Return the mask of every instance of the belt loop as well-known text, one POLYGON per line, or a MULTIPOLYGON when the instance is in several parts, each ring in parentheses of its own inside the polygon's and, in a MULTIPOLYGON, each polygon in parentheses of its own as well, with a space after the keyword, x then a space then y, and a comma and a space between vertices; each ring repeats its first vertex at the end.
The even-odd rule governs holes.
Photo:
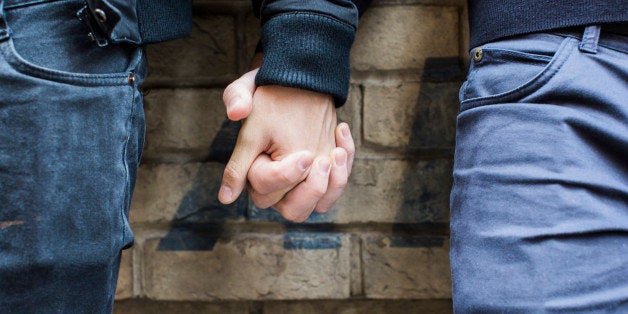
POLYGON ((585 28, 583 33, 581 42, 579 46, 580 51, 594 54, 597 53, 598 43, 600 37, 601 29, 601 25, 592 25, 585 28))

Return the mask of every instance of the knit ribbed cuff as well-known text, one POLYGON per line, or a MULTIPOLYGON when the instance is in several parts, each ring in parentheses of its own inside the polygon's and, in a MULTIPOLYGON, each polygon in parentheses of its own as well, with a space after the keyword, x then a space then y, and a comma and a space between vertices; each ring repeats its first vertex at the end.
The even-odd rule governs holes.
POLYGON ((322 93, 332 95, 337 107, 343 105, 347 99, 350 75, 349 58, 350 49, 355 37, 355 32, 354 28, 335 19, 321 15, 309 13, 287 13, 273 17, 262 26, 262 40, 264 56, 262 64, 256 78, 257 86, 270 85, 278 85, 305 89, 322 93))
POLYGON ((140 31, 142 39, 142 44, 156 43, 174 39, 186 36, 190 34, 192 27, 192 0, 138 0, 137 7, 140 31))

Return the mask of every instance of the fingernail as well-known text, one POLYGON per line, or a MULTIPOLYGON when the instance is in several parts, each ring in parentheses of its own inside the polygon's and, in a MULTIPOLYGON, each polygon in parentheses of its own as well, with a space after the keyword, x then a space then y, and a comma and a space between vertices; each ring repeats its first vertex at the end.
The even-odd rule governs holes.
POLYGON ((232 190, 228 186, 222 185, 219 192, 219 197, 222 202, 229 202, 232 200, 233 194, 232 190))
POLYGON ((319 165, 318 165, 321 172, 327 174, 330 172, 331 164, 329 158, 324 158, 319 161, 319 165))
POLYGON ((342 137, 346 139, 349 138, 350 134, 349 129, 347 125, 343 125, 341 128, 342 137))
POLYGON ((310 167, 312 163, 312 159, 311 158, 307 158, 301 157, 301 158, 298 163, 299 168, 301 171, 305 171, 310 167))
POLYGON ((347 157, 348 156, 344 153, 339 153, 334 156, 334 162, 337 167, 341 167, 345 166, 347 157))

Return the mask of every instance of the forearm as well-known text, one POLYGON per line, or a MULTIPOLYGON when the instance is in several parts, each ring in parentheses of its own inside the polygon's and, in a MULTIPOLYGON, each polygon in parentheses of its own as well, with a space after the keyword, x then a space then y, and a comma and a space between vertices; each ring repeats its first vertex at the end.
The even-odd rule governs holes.
POLYGON ((349 81, 349 52, 354 39, 359 17, 368 7, 370 0, 341 0, 333 1, 323 0, 301 1, 279 0, 262 2, 253 0, 254 12, 260 18, 262 29, 261 41, 264 58, 256 78, 256 85, 279 85, 310 90, 334 96, 336 107, 345 103, 347 97, 349 81))

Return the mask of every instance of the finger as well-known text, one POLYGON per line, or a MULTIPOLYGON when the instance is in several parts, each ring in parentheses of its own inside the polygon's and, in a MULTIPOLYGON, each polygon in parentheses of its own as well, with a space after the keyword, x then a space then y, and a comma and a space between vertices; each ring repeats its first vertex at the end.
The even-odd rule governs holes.
POLYGON ((325 193, 327 189, 331 167, 331 159, 327 156, 323 156, 317 158, 306 180, 302 182, 286 195, 283 200, 273 206, 283 217, 291 221, 298 222, 303 222, 309 217, 319 200, 325 193))
POLYGON ((249 171, 247 176, 249 184, 249 195, 254 204, 260 208, 267 208, 279 202, 284 196, 288 192, 307 177, 309 170, 314 158, 312 153, 308 151, 302 151, 289 155, 281 161, 273 161, 267 154, 261 154, 254 162, 249 171))
POLYGON ((258 69, 246 73, 239 78, 228 85, 223 94, 223 101, 226 107, 227 115, 230 120, 234 121, 238 121, 247 117, 250 113, 252 109, 252 99, 256 88, 255 79, 258 69))
POLYGON ((350 129, 348 124, 343 122, 338 125, 336 129, 336 146, 344 149, 347 153, 347 176, 350 176, 355 155, 355 145, 351 133, 350 129))
POLYGON ((319 213, 325 213, 332 209, 334 204, 341 196, 347 184, 348 178, 347 158, 348 156, 346 152, 343 148, 338 147, 332 151, 333 163, 329 179, 327 190, 316 206, 315 211, 319 213))
POLYGON ((266 154, 262 154, 255 160, 250 169, 247 177, 254 191, 261 194, 268 194, 276 191, 294 187, 306 178, 309 169, 314 159, 313 153, 306 151, 301 151, 289 155, 279 161, 274 161, 266 154))
POLYGON ((250 136, 241 131, 239 135, 232 155, 225 168, 218 196, 220 202, 224 204, 229 204, 236 200, 244 188, 247 180, 247 174, 253 162, 262 151, 262 142, 260 137, 250 136))

